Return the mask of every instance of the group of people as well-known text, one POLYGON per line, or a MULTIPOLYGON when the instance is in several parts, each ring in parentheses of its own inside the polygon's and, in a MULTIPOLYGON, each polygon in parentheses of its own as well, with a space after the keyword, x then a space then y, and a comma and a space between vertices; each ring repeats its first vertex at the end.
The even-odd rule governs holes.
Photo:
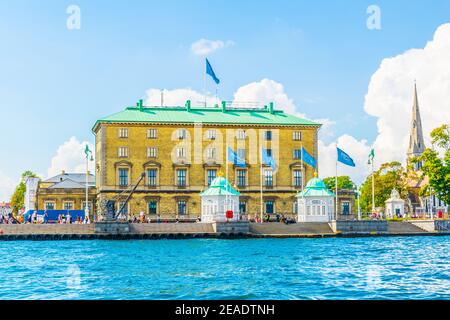
POLYGON ((12 216, 12 214, 0 214, 0 224, 15 224, 16 222, 12 216))
POLYGON ((64 224, 91 224, 90 220, 88 216, 83 217, 79 216, 75 218, 71 216, 70 211, 66 215, 62 214, 59 215, 56 221, 50 220, 49 215, 46 210, 40 218, 37 211, 35 211, 27 216, 21 215, 19 218, 18 222, 25 224, 47 224, 51 223, 64 224))
POLYGON ((86 215, 83 219, 81 216, 77 216, 74 220, 70 213, 69 213, 66 215, 60 214, 58 217, 57 224, 89 224, 91 223, 89 217, 86 215))
MULTIPOLYGON (((152 223, 152 220, 149 215, 147 218, 145 214, 142 210, 137 218, 136 214, 129 218, 128 222, 131 223, 152 223)), ((156 223, 160 223, 161 222, 161 218, 159 214, 156 214, 156 223)))

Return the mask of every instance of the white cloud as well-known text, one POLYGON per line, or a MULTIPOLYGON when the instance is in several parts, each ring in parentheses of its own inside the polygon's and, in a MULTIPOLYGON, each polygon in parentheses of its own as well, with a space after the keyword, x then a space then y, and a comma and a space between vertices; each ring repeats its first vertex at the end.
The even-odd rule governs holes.
MULTIPOLYGON (((90 150, 94 151, 94 147, 92 143, 86 141, 80 142, 77 138, 73 136, 68 140, 58 147, 56 153, 53 157, 51 161, 51 165, 48 171, 48 177, 51 177, 60 174, 63 170, 69 173, 86 173, 86 160, 84 151, 87 143, 90 149, 90 150)), ((94 173, 94 162, 89 160, 89 169, 91 173, 94 173)))
POLYGON ((191 50, 195 55, 204 56, 208 55, 218 50, 234 45, 233 41, 212 40, 204 39, 203 38, 191 44, 191 50))
POLYGON ((17 184, 13 179, 7 176, 7 175, 0 171, 0 202, 9 202, 12 195, 17 184))
POLYGON ((374 74, 371 79, 365 101, 365 111, 370 115, 377 117, 378 135, 374 143, 376 154, 375 163, 379 164, 395 160, 405 162, 409 136, 413 98, 413 87, 414 79, 417 79, 419 102, 426 145, 430 146, 429 134, 432 129, 450 121, 450 24, 443 24, 436 30, 433 40, 427 43, 423 49, 413 49, 391 58, 384 59, 379 68, 374 74))
MULTIPOLYGON (((350 176, 355 183, 360 184, 363 182, 370 171, 370 169, 367 163, 371 147, 366 140, 357 140, 352 135, 344 134, 337 139, 337 146, 350 155, 355 162, 356 167, 350 167, 343 164, 338 164, 338 176, 350 176)), ((326 144, 320 139, 318 144, 319 150, 319 168, 321 177, 332 177, 336 175, 336 162, 337 156, 336 143, 326 144)))
POLYGON ((292 114, 296 113, 296 108, 293 100, 288 97, 284 90, 283 85, 273 80, 267 79, 262 79, 261 81, 248 84, 241 87, 236 91, 234 95, 234 99, 235 103, 239 104, 239 102, 254 102, 260 105, 267 105, 271 102, 274 102, 276 109, 284 110, 286 112, 292 114))

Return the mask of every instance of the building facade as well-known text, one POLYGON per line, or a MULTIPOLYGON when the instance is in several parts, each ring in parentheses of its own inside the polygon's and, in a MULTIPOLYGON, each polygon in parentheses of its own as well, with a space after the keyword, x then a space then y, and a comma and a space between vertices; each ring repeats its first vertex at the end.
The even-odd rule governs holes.
MULTIPOLYGON (((61 174, 39 182, 36 195, 37 210, 85 210, 86 202, 86 174, 72 173, 67 173, 63 171, 61 174)), ((96 196, 95 179, 94 175, 90 174, 88 176, 88 206, 91 217, 96 204, 96 196)))
POLYGON ((239 210, 241 214, 252 214, 260 212, 260 191, 261 179, 260 147, 266 148, 278 164, 276 170, 263 165, 263 199, 265 212, 291 214, 295 211, 296 193, 304 183, 313 177, 313 169, 300 163, 301 146, 318 159, 317 137, 320 124, 293 116, 274 109, 273 104, 262 108, 240 108, 223 102, 221 106, 192 108, 189 100, 184 107, 144 107, 141 102, 120 112, 97 121, 93 127, 96 143, 96 177, 98 212, 102 213, 105 200, 115 200, 120 207, 141 174, 145 172, 145 179, 135 190, 125 210, 129 216, 143 212, 147 214, 158 214, 162 216, 197 217, 201 215, 201 202, 200 195, 219 174, 228 172, 228 179, 240 193, 239 210), (228 146, 247 162, 244 168, 228 162, 228 171, 225 161, 228 146))
POLYGON ((338 220, 353 220, 357 218, 357 207, 355 204, 357 195, 355 190, 347 189, 338 189, 338 220))

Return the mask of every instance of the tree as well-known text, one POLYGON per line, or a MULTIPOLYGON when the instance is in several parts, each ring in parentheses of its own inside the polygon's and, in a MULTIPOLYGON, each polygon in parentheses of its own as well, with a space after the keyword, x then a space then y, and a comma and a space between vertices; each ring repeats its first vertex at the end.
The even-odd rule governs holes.
MULTIPOLYGON (((394 161, 389 163, 382 164, 379 170, 374 172, 375 188, 375 207, 385 207, 385 201, 389 198, 391 193, 394 188, 398 190, 402 198, 407 197, 406 178, 406 171, 399 162, 394 161)), ((372 175, 369 175, 366 179, 361 188, 360 204, 363 212, 372 212, 372 175)))
POLYGON ((428 185, 424 187, 423 194, 429 194, 431 190, 436 196, 447 204, 450 204, 450 124, 448 125, 444 125, 431 131, 431 136, 433 144, 443 149, 443 157, 441 157, 438 151, 431 149, 426 149, 424 153, 413 161, 422 161, 423 164, 422 169, 422 179, 426 176, 428 177, 428 185))
POLYGON ((11 198, 11 206, 13 209, 13 214, 17 214, 19 210, 23 208, 24 206, 24 196, 26 191, 26 187, 25 182, 28 177, 34 177, 39 178, 36 174, 31 171, 28 170, 22 173, 22 174, 20 183, 17 186, 11 198))
MULTIPOLYGON (((338 176, 338 189, 356 190, 356 186, 355 183, 351 180, 349 176, 338 176)), ((329 177, 322 180, 324 181, 324 182, 328 189, 329 189, 334 192, 335 192, 335 187, 336 183, 335 181, 335 177, 329 177)))

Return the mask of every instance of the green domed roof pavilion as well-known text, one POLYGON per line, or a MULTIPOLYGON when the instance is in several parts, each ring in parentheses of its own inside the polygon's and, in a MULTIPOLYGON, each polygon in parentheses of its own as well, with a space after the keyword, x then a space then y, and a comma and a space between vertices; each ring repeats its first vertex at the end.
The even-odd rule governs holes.
POLYGON ((317 173, 315 173, 315 177, 309 181, 303 191, 298 192, 298 197, 335 197, 334 193, 328 189, 323 180, 317 177, 317 173))
POLYGON ((208 189, 207 189, 201 193, 200 192, 200 196, 216 196, 221 195, 226 196, 224 195, 233 196, 239 196, 240 194, 236 189, 232 187, 230 183, 220 174, 219 175, 219 176, 214 179, 208 189))

